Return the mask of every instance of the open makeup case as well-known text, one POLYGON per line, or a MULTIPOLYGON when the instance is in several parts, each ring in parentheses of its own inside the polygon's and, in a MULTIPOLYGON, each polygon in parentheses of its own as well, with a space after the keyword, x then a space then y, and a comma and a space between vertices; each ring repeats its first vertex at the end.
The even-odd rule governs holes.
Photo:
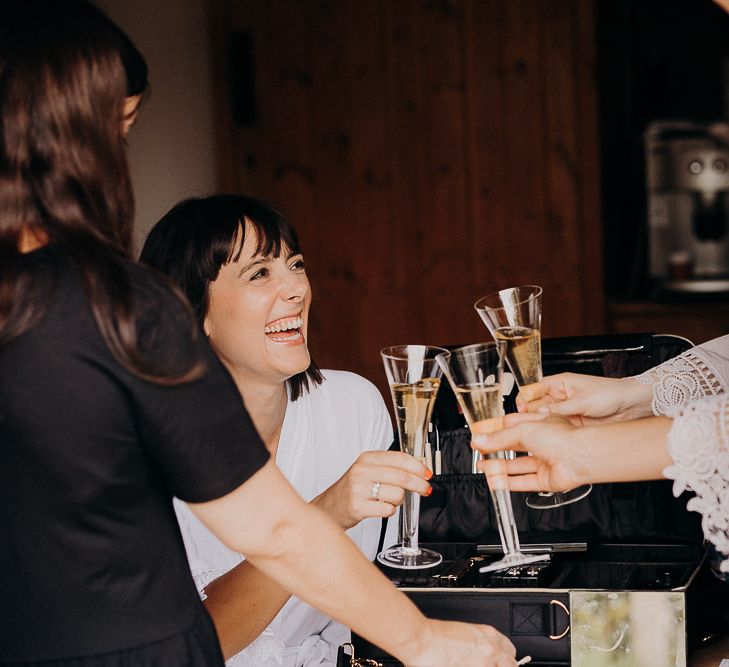
MULTIPOLYGON (((445 378, 433 412, 432 448, 440 451, 441 473, 431 479, 434 493, 420 502, 420 543, 443 554, 443 564, 432 570, 385 572, 428 617, 490 624, 509 637, 517 647, 517 657, 529 655, 533 665, 616 666, 657 667, 686 665, 690 649, 725 630, 722 612, 729 596, 724 583, 711 574, 700 525, 700 515, 686 511, 687 494, 674 499, 670 481, 597 485, 586 498, 562 507, 544 510, 528 509, 524 494, 511 494, 523 552, 550 552, 550 561, 482 574, 479 569, 503 554, 485 476, 471 473, 470 435, 445 378)), ((635 334, 545 339, 542 346, 544 375, 568 371, 620 377, 638 374, 684 351, 692 345, 685 339, 670 335, 635 334)), ((357 664, 400 665, 377 647, 355 635, 352 642, 356 656, 376 661, 357 664)), ((505 401, 507 411, 513 410, 516 389, 505 401)), ((344 654, 339 663, 347 666, 351 660, 344 654)))

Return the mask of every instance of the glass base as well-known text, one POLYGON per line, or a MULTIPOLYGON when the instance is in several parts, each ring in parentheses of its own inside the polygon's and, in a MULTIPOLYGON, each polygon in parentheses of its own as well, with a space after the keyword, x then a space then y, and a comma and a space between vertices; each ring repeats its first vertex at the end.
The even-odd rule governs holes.
POLYGON ((567 505, 578 501, 586 497, 592 489, 592 484, 587 484, 576 487, 567 491, 554 493, 544 492, 535 493, 528 495, 525 502, 528 507, 535 509, 551 509, 567 505))
POLYGON ((527 555, 520 552, 516 552, 518 553, 506 555, 501 559, 479 569, 481 573, 489 572, 508 569, 512 567, 517 567, 551 559, 549 554, 537 554, 527 555))
POLYGON ((441 554, 431 550, 419 548, 415 550, 404 550, 401 545, 397 545, 385 550, 377 555, 377 561, 383 565, 391 568, 404 569, 417 569, 433 567, 440 564, 443 560, 441 554))

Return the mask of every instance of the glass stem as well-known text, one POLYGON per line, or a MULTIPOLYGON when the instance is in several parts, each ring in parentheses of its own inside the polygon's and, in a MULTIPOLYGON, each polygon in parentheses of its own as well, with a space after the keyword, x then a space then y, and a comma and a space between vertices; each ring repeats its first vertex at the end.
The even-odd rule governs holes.
POLYGON ((491 496, 496 515, 497 523, 504 553, 506 555, 517 554, 520 550, 520 544, 509 491, 505 489, 496 489, 491 491, 491 496))
POLYGON ((406 490, 402 508, 401 533, 402 552, 408 555, 416 555, 420 553, 418 542, 419 508, 420 500, 420 495, 406 490))
POLYGON ((471 474, 478 474, 479 472, 477 468, 477 463, 483 459, 483 455, 478 451, 474 450, 472 454, 472 463, 471 474))

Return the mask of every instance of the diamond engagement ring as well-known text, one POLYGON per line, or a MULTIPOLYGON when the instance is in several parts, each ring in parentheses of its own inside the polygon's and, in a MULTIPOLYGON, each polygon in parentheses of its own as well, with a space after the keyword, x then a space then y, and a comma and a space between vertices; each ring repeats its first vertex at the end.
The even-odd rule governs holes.
POLYGON ((370 492, 370 499, 375 500, 379 500, 379 498, 378 498, 381 485, 381 483, 377 481, 372 484, 372 486, 370 492))

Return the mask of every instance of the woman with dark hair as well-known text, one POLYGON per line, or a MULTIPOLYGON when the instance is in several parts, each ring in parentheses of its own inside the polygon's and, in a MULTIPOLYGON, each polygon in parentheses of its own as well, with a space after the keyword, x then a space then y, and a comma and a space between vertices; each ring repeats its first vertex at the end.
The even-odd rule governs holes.
POLYGON ((179 667, 223 664, 215 631, 194 587, 171 501, 173 494, 193 504, 194 511, 228 546, 247 554, 253 564, 286 588, 358 630, 411 665, 514 664, 512 645, 490 627, 430 622, 380 575, 332 522, 302 501, 277 470, 245 411, 233 381, 197 331, 188 307, 146 269, 129 262, 133 201, 124 151, 124 111, 129 85, 120 54, 117 28, 99 11, 82 0, 5 0, 0 6, 0 527, 0 664, 62 667, 172 665, 179 667))
MULTIPOLYGON (((232 375, 252 419, 276 463, 300 495, 329 514, 371 560, 376 556, 383 517, 392 516, 404 498, 404 489, 429 494, 429 469, 406 453, 386 451, 393 439, 389 414, 379 392, 370 382, 352 373, 317 369, 308 352, 308 320, 311 292, 297 235, 285 218, 266 202, 245 196, 219 195, 180 202, 152 228, 141 254, 141 261, 165 273, 186 294, 210 343, 232 375)), ((176 507, 193 574, 215 623, 229 665, 298 667, 335 664, 337 646, 350 640, 348 629, 290 595, 257 572, 240 555, 228 549, 180 502, 176 507), (240 651, 265 628, 263 634, 244 651, 240 651)), ((396 541, 396 520, 388 522, 387 546, 396 541)))

